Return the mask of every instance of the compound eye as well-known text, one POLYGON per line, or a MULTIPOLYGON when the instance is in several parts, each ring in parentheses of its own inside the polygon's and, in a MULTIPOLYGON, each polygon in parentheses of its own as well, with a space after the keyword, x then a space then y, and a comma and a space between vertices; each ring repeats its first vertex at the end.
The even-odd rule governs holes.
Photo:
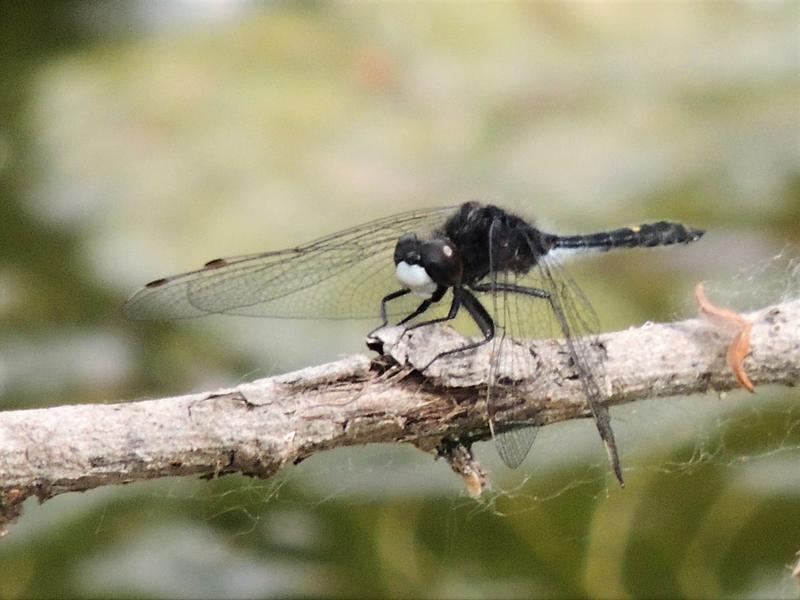
POLYGON ((461 282, 462 272, 462 263, 460 254, 455 246, 447 239, 437 239, 421 244, 421 250, 422 264, 433 279, 439 284, 447 287, 455 285, 461 282))

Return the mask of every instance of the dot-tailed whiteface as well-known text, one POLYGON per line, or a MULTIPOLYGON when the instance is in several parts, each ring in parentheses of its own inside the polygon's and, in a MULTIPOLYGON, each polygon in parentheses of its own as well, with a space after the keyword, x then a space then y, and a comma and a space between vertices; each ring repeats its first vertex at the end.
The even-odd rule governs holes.
MULTIPOLYGON (((560 268, 557 257, 563 251, 605 251, 617 248, 648 247, 687 243, 700 239, 704 231, 665 221, 588 234, 559 235, 543 232, 521 217, 496 206, 467 202, 460 206, 405 212, 357 226, 297 247, 209 261, 200 269, 151 281, 131 297, 122 309, 130 319, 175 319, 222 313, 236 315, 294 318, 380 318, 382 326, 399 316, 398 324, 413 328, 454 319, 462 308, 478 328, 480 336, 437 355, 434 359, 519 336, 558 337, 575 371, 619 482, 623 482, 612 430, 601 386, 602 362, 591 355, 589 336, 597 331, 596 319, 589 303, 571 279, 560 268)), ((518 467, 529 451, 536 429, 495 414, 490 376, 487 414, 500 456, 509 467, 518 467)), ((500 349, 491 356, 501 357, 500 349)), ((494 365, 487 365, 491 375, 494 365)))

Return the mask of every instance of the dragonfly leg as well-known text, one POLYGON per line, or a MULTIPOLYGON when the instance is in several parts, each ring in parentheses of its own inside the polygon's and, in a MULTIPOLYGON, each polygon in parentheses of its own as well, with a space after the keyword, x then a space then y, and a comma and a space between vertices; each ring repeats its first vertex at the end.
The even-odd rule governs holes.
POLYGON ((400 289, 385 296, 381 301, 381 305, 380 309, 381 313, 381 320, 382 322, 381 327, 384 327, 388 325, 387 307, 388 302, 397 298, 407 295, 411 291, 408 289, 400 289))
POLYGON ((410 293, 410 289, 400 289, 388 294, 382 298, 380 308, 381 324, 368 333, 367 338, 371 337, 375 332, 388 325, 387 304, 392 300, 406 295, 410 293))
MULTIPOLYGON (((415 310, 398 322, 398 325, 403 325, 426 311, 435 302, 439 302, 446 292, 447 288, 438 288, 431 297, 423 300, 415 310)), ((392 300, 406 295, 410 293, 410 289, 400 289, 385 296, 381 301, 381 325, 371 331, 368 337, 380 329, 388 325, 387 304, 392 300)), ((418 325, 404 329, 403 335, 411 328, 418 326, 418 325)), ((419 324, 424 325, 430 323, 430 321, 419 324)))
MULTIPOLYGON (((426 311, 433 303, 441 300, 448 289, 440 286, 431 297, 422 302, 418 308, 412 313, 401 320, 398 324, 403 325, 426 311)), ((450 309, 447 316, 428 320, 408 326, 406 331, 435 323, 443 322, 455 318, 460 306, 459 300, 454 292, 453 298, 450 309)))
POLYGON ((429 321, 419 325, 424 325, 453 319, 462 305, 478 326, 484 336, 482 339, 453 349, 441 352, 432 358, 421 370, 423 372, 434 362, 442 357, 473 349, 490 342, 494 337, 495 330, 494 321, 479 300, 469 291, 460 287, 453 287, 453 301, 450 312, 446 317, 429 321))
MULTIPOLYGON (((440 294, 438 289, 431 297, 426 299, 411 313, 398 322, 398 325, 403 325, 411 320, 427 311, 427 310, 434 302, 438 302, 443 296, 446 289, 442 289, 440 294)), ((420 324, 407 327, 406 330, 415 328, 415 327, 429 323, 431 321, 427 321, 420 324)))

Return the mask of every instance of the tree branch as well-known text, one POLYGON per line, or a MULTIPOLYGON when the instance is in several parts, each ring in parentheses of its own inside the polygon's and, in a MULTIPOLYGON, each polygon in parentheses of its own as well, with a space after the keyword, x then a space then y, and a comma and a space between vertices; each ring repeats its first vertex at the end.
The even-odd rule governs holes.
MULTIPOLYGON (((267 479, 289 463, 296 463, 323 449, 379 442, 409 442, 427 452, 443 454, 475 494, 483 487, 485 475, 468 450, 473 441, 490 438, 484 401, 490 345, 437 360, 422 376, 417 370, 443 349, 458 346, 459 335, 447 327, 422 327, 401 336, 398 327, 381 330, 370 345, 387 353, 373 360, 360 354, 335 362, 212 392, 118 404, 67 406, 0 413, 0 527, 18 517, 23 499, 35 494, 41 502, 60 493, 167 476, 196 475, 212 477, 235 472, 267 479)), ((707 322, 695 319, 666 324, 656 324, 599 336, 592 346, 603 353, 608 406, 644 399, 734 389, 738 384, 726 365, 726 335, 707 322)), ((511 351, 537 357, 533 373, 512 373, 514 388, 525 394, 524 407, 512 399, 514 413, 541 425, 588 416, 586 403, 567 357, 553 339, 514 344, 511 351)), ((796 385, 800 380, 800 299, 746 315, 752 322, 750 353, 743 364, 754 385, 796 385)))

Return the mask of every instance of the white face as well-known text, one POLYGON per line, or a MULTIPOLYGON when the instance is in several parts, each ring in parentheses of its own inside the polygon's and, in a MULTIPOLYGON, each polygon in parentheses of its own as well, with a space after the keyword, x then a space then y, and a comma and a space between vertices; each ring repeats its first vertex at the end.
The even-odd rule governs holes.
POLYGON ((430 298, 438 286, 430 277, 424 268, 419 265, 410 265, 403 261, 396 264, 396 276, 400 283, 412 291, 414 294, 423 298, 430 298))

